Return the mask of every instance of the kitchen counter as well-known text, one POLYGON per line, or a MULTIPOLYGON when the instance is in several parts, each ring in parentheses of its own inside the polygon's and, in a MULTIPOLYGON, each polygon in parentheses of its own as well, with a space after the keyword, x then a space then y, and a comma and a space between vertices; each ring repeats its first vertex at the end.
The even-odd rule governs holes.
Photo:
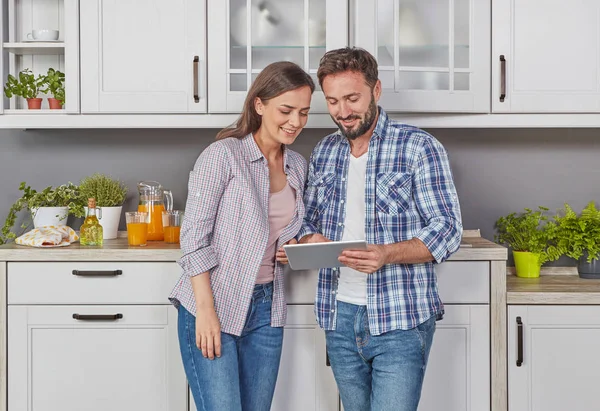
MULTIPOLYGON (((65 247, 41 248, 17 245, 13 243, 0 246, 0 261, 112 261, 116 260, 133 261, 175 261, 180 258, 181 252, 178 244, 167 244, 161 241, 157 242, 150 242, 144 247, 132 247, 128 246, 125 232, 121 232, 116 240, 105 240, 102 247, 81 246, 78 242, 65 247)), ((450 260, 472 261, 483 260, 507 260, 507 249, 490 241, 473 235, 478 234, 478 230, 466 230, 464 234, 460 249, 450 257, 450 260)))
POLYGON ((552 304, 557 305, 564 304, 585 305, 600 304, 600 280, 594 279, 583 279, 578 276, 576 267, 559 268, 549 269, 542 268, 542 272, 539 278, 522 278, 511 275, 507 276, 507 304, 552 304))

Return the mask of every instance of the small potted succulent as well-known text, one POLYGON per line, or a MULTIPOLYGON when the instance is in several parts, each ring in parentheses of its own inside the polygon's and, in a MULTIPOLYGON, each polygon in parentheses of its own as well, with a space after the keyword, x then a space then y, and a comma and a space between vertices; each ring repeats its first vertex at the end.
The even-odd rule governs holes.
POLYGON ((512 250, 515 263, 516 275, 520 277, 539 277, 541 267, 544 263, 556 260, 563 254, 563 250, 557 242, 558 232, 558 227, 556 223, 550 220, 546 214, 549 208, 539 207, 535 211, 526 207, 522 213, 511 213, 498 219, 495 224, 497 231, 495 241, 501 244, 508 245, 512 250))
POLYGON ((65 78, 65 74, 53 68, 49 68, 46 75, 43 78, 43 87, 40 91, 46 94, 49 92, 54 96, 48 98, 49 108, 52 109, 62 109, 65 102, 65 90, 64 86, 65 78))
POLYGON ((580 277, 585 278, 595 278, 600 279, 600 212, 593 201, 587 204, 585 208, 578 214, 566 203, 564 209, 554 218, 558 227, 558 245, 564 249, 566 255, 578 261, 578 272, 580 277))
POLYGON ((21 226, 23 234, 33 221, 35 228, 43 226, 54 225, 66 225, 68 215, 72 215, 76 217, 84 217, 84 206, 77 186, 70 183, 61 185, 57 187, 49 186, 39 192, 22 182, 19 189, 23 194, 15 202, 10 209, 7 217, 0 233, 0 245, 14 239, 18 236, 11 231, 17 219, 18 213, 27 208, 31 213, 32 221, 25 221, 21 226))
POLYGON ((87 203, 87 199, 91 198, 95 198, 97 206, 101 211, 100 224, 103 228, 103 239, 113 239, 117 238, 122 206, 125 200, 127 192, 127 188, 122 182, 104 174, 96 173, 82 179, 79 184, 79 190, 82 201, 87 203))
POLYGON ((14 96, 19 96, 26 99, 29 109, 41 109, 42 98, 37 97, 44 80, 44 76, 39 75, 36 77, 31 70, 27 68, 18 73, 18 78, 10 74, 9 73, 8 78, 4 88, 4 92, 7 98, 11 98, 14 96))

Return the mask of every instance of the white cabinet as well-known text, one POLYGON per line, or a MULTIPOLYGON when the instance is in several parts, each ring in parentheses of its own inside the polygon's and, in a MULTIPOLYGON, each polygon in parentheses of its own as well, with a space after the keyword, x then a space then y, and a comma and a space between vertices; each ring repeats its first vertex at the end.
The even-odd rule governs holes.
POLYGON ((205 0, 158 0, 149 2, 142 0, 85 0, 80 5, 81 65, 81 113, 174 113, 205 112, 207 107, 206 90, 206 25, 205 0))
POLYGON ((446 305, 444 319, 436 323, 436 330, 425 376, 419 411, 490 411, 490 358, 489 329, 489 305, 446 305))
POLYGON ((509 411, 562 411, 566 410, 591 411, 600 409, 600 398, 597 393, 600 379, 600 357, 597 352, 600 345, 600 306, 508 306, 508 345, 509 349, 508 368, 508 381, 509 411))
POLYGON ((43 263, 23 262, 9 262, 7 266, 8 332, 8 411, 99 411, 112 410, 187 411, 187 385, 179 350, 177 331, 177 312, 166 298, 181 272, 176 263, 92 262, 47 262, 43 263))
POLYGON ((600 82, 597 74, 600 69, 598 55, 600 51, 600 2, 593 0, 570 1, 566 9, 564 1, 557 0, 530 0, 526 1, 498 0, 493 2, 493 47, 492 68, 493 112, 561 113, 572 112, 600 112, 600 82))
POLYGON ((383 92, 380 103, 387 111, 418 112, 490 112, 490 0, 352 0, 351 43, 369 51, 377 58, 379 66, 379 76, 382 82, 383 92))
MULTIPOLYGON (((273 62, 283 60, 294 61, 311 74, 317 86, 316 74, 320 58, 328 50, 347 46, 348 19, 347 14, 347 0, 285 0, 279 1, 257 0, 208 0, 208 54, 210 58, 208 64, 209 92, 209 113, 236 113, 241 111, 247 92, 254 78, 264 67, 273 62)), ((327 112, 323 92, 316 91, 311 102, 311 112, 327 112)))

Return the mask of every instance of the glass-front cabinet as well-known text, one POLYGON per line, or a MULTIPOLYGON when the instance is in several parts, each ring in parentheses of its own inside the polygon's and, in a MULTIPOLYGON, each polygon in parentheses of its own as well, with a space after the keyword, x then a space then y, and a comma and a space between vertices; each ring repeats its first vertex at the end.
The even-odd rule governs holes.
POLYGON ((208 76, 210 83, 208 87, 209 113, 240 112, 247 92, 252 82, 265 66, 273 62, 283 60, 295 62, 311 74, 317 86, 311 105, 311 112, 326 112, 326 105, 316 77, 319 61, 327 50, 348 46, 348 3, 343 0, 208 0, 208 76))
POLYGON ((374 54, 379 63, 379 75, 383 89, 380 105, 389 111, 412 112, 490 112, 490 0, 351 0, 351 44, 364 48, 374 54))

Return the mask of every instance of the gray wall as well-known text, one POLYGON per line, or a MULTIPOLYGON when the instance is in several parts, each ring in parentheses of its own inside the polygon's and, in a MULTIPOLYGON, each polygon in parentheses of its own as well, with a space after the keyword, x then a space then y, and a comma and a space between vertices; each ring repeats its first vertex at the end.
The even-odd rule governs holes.
MULTIPOLYGON (((528 207, 543 205, 555 211, 567 201, 577 210, 591 200, 600 201, 600 129, 447 129, 429 131, 445 145, 449 153, 461 204, 465 228, 480 228, 484 237, 493 239, 493 224, 499 216, 528 207)), ((216 130, 200 129, 196 130, 48 130, 42 131, 0 130, 0 221, 2 225, 10 206, 19 194, 18 185, 23 180, 37 189, 70 181, 77 183, 79 179, 94 172, 106 173, 123 180, 130 190, 124 209, 131 210, 136 208, 137 195, 136 182, 142 179, 157 180, 174 192, 176 209, 185 206, 188 173, 199 153, 214 140, 216 130)), ((292 147, 307 157, 319 138, 332 130, 318 129, 305 129, 292 147)), ((78 229, 77 221, 71 225, 78 229)))

